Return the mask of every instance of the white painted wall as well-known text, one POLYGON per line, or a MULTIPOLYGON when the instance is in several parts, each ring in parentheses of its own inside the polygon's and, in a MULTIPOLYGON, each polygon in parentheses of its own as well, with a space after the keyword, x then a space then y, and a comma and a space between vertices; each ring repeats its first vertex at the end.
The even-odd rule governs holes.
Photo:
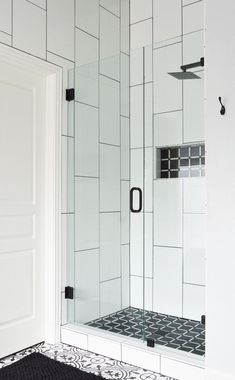
POLYGON ((233 170, 235 157, 234 153, 235 131, 235 78, 233 74, 235 63, 235 27, 234 22, 235 2, 231 0, 224 2, 217 0, 207 0, 206 9, 206 68, 207 96, 206 137, 208 154, 207 165, 208 206, 207 265, 206 281, 207 285, 206 298, 207 307, 206 352, 207 380, 231 380, 235 378, 235 368, 234 351, 235 331, 233 327, 235 318, 235 278, 234 274, 235 262, 235 235, 234 231, 235 225, 235 171, 233 170), (228 111, 224 117, 220 115, 220 107, 218 101, 218 96, 222 97, 228 111))

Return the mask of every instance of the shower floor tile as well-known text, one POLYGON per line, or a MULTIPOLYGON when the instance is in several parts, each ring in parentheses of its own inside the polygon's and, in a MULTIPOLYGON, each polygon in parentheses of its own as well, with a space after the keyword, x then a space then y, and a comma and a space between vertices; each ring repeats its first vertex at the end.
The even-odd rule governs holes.
POLYGON ((150 311, 145 311, 144 310, 131 307, 127 308, 98 319, 88 322, 87 325, 127 336, 142 339, 153 338, 157 344, 196 354, 201 356, 205 355, 205 326, 197 321, 171 316, 150 311))

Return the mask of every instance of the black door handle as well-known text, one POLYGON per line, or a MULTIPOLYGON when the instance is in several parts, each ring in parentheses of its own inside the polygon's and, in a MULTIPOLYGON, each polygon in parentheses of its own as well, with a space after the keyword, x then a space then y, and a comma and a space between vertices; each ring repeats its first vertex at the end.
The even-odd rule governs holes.
POLYGON ((142 190, 138 187, 133 187, 132 189, 131 187, 130 194, 130 208, 131 212, 136 213, 137 213, 141 212, 142 208, 142 190), (134 193, 136 190, 139 194, 139 205, 138 209, 134 209, 134 193))

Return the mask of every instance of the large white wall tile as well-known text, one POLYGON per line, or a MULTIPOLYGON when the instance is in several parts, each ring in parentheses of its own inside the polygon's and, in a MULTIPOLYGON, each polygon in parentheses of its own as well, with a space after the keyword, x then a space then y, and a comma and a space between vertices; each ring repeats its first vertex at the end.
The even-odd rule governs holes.
POLYGON ((24 0, 18 0, 13 2, 13 46, 19 49, 27 52, 38 57, 45 59, 46 57, 46 11, 24 0))
POLYGON ((119 66, 120 62, 120 20, 109 12, 102 8, 100 8, 100 72, 114 79, 119 80, 120 68, 119 66))
MULTIPOLYGON (((183 64, 187 64, 199 61, 201 57, 204 57, 204 33, 203 31, 200 31, 188 34, 187 34, 183 36, 183 64)), ((198 70, 198 68, 197 68, 190 70, 193 71, 198 70)))
POLYGON ((76 321, 81 323, 85 323, 95 319, 99 317, 99 249, 95 250, 91 250, 80 252, 75 253, 75 309, 76 321))
POLYGON ((77 66, 75 70, 75 99, 83 103, 98 107, 99 101, 99 88, 98 61, 81 66, 77 66))
POLYGON ((205 368, 200 367, 195 365, 187 364, 182 361, 175 360, 175 358, 172 358, 161 356, 161 373, 171 377, 177 377, 177 379, 186 380, 205 380, 205 368))
MULTIPOLYGON (((144 150, 141 148, 137 149, 131 149, 131 187, 138 187, 142 189, 143 189, 143 178, 144 172, 143 174, 144 166, 144 150)), ((138 198, 138 202, 136 204, 134 201, 134 208, 138 208, 139 203, 139 197, 136 198, 138 198)))
POLYGON ((172 45, 157 49, 154 50, 154 112, 158 113, 183 109, 182 108, 182 81, 177 80, 168 74, 170 72, 174 72, 179 71, 182 63, 181 50, 181 43, 177 43, 172 45))
POLYGON ((130 275, 129 269, 130 265, 130 246, 128 245, 122 245, 121 248, 121 264, 122 286, 122 308, 124 308, 129 307, 130 303, 130 283, 129 279, 130 275))
POLYGON ((129 168, 130 158, 130 122, 129 118, 123 117, 121 117, 121 179, 125 180, 129 180, 130 178, 130 172, 129 168))
POLYGON ((143 85, 141 85, 137 86, 131 87, 130 92, 131 99, 130 116, 131 139, 131 148, 138 148, 143 147, 143 85))
POLYGON ((147 212, 153 212, 153 152, 154 154, 153 149, 154 148, 150 147, 149 148, 145 148, 145 154, 144 158, 145 164, 145 173, 144 180, 145 178, 144 185, 144 211, 147 212))
POLYGON ((130 18, 130 24, 135 23, 152 17, 152 0, 145 0, 143 5, 143 0, 130 0, 130 13, 131 11, 130 18))
POLYGON ((100 316, 105 316, 121 309, 121 279, 119 278, 120 279, 115 279, 101 283, 100 284, 100 316))
POLYGON ((75 275, 74 268, 74 214, 62 214, 61 217, 61 263, 62 261, 61 268, 61 290, 64 291, 65 286, 74 286, 74 273, 75 275))
POLYGON ((120 87, 119 83, 111 79, 101 76, 100 77, 100 142, 116 145, 120 145, 120 87))
POLYGON ((129 42, 130 32, 129 21, 130 11, 129 0, 121 0, 121 51, 126 53, 129 54, 130 46, 130 40, 129 42))
POLYGON ((130 78, 130 57, 126 54, 121 53, 120 57, 121 59, 120 63, 121 65, 121 79, 120 83, 121 89, 121 115, 128 117, 129 117, 130 113, 130 78))
POLYGON ((120 277, 120 265, 121 261, 120 256, 120 213, 101 213, 100 216, 100 281, 105 281, 110 280, 114 278, 120 277))
POLYGON ((111 211, 120 211, 120 148, 118 147, 111 146, 100 144, 100 212, 111 211))
POLYGON ((62 213, 70 212, 74 212, 74 139, 69 137, 62 136, 62 191, 62 213))
POLYGON ((130 85, 132 86, 140 84, 144 83, 143 82, 143 49, 141 48, 133 50, 130 51, 130 85))
POLYGON ((130 182, 128 181, 121 181, 121 244, 125 244, 129 243, 130 239, 130 221, 129 223, 130 209, 129 201, 130 195, 130 189, 129 191, 130 186, 130 182))
POLYGON ((11 45, 12 43, 12 39, 11 35, 8 34, 3 32, 0 32, 0 42, 4 44, 11 45))
POLYGON ((200 214, 185 214, 184 217, 184 278, 184 282, 189 283, 203 285, 205 284, 205 268, 206 264, 205 260, 206 238, 206 215, 200 214))
POLYGON ((12 6, 12 0, 1 0, 0 5, 0 30, 3 32, 10 34, 12 33, 11 29, 12 29, 12 6))
POLYGON ((201 315, 205 315, 205 287, 203 286, 192 285, 188 284, 184 284, 183 289, 183 317, 199 321, 201 320, 201 315))
POLYGON ((182 316, 182 249, 176 248, 171 248, 155 247, 154 250, 154 300, 153 307, 154 311, 175 316, 182 316))
POLYGON ((46 10, 47 6, 47 0, 31 0, 29 1, 36 5, 46 10))
POLYGON ((69 59, 74 61, 74 0, 48 0, 47 3, 47 49, 52 52, 69 59))
POLYGON ((118 16, 120 15, 120 0, 100 0, 100 5, 108 10, 118 16))
POLYGON ((144 94, 145 104, 143 105, 144 109, 145 120, 144 121, 144 127, 145 139, 144 143, 145 147, 151 147, 153 144, 153 85, 152 83, 148 83, 144 85, 144 94))
POLYGON ((149 20, 142 21, 135 24, 132 24, 130 29, 131 37, 131 49, 135 49, 150 45, 152 44, 152 19, 147 19, 149 20))
POLYGON ((154 244, 159 246, 163 246, 182 247, 182 182, 178 179, 165 180, 158 179, 160 180, 155 180, 154 189, 155 187, 154 194, 154 244))
POLYGON ((183 34, 184 34, 196 31, 204 28, 204 6, 203 1, 199 1, 190 5, 183 7, 183 34))
POLYGON ((95 248, 99 248, 99 186, 98 179, 90 178, 76 178, 75 183, 75 250, 82 250, 95 248))
POLYGON ((133 275, 139 276, 143 276, 143 233, 144 229, 143 228, 143 213, 131 213, 131 217, 130 242, 130 273, 133 275))
POLYGON ((182 142, 182 111, 173 111, 175 112, 170 112, 159 114, 154 115, 154 131, 155 145, 161 147, 161 146, 180 145, 182 142))
POLYGON ((98 177, 99 165, 99 144, 98 137, 99 133, 98 128, 98 110, 93 107, 78 103, 76 103, 75 108, 75 175, 85 176, 98 177))
POLYGON ((99 42, 97 38, 93 37, 86 33, 78 29, 76 29, 76 64, 79 64, 79 66, 90 64, 97 62, 99 58, 99 42))
POLYGON ((154 30, 154 43, 164 40, 170 39, 181 35, 182 31, 181 22, 181 0, 154 0, 153 4, 154 30))
POLYGON ((184 81, 184 92, 184 124, 183 128, 184 136, 184 142, 189 142, 204 141, 205 137, 205 130, 204 107, 204 76, 203 72, 196 72, 202 79, 197 79, 189 81, 184 81))
POLYGON ((144 282, 144 278, 131 275, 130 278, 131 293, 130 306, 143 309, 143 305, 144 301, 143 296, 144 282))
POLYGON ((97 37, 99 37, 99 1, 97 0, 76 0, 76 26, 85 31, 97 37))
POLYGON ((205 177, 202 177, 198 178, 185 178, 183 182, 184 196, 184 213, 206 213, 206 181, 205 177))
POLYGON ((153 277, 153 213, 144 213, 144 224, 145 222, 144 235, 145 238, 144 243, 144 249, 145 273, 145 277, 153 277))

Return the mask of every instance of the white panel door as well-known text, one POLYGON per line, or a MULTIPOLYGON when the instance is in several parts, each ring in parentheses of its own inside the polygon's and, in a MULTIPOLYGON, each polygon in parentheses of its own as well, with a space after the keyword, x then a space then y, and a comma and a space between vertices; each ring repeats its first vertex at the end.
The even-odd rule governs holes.
POLYGON ((37 74, 32 73, 12 64, 0 62, 0 357, 2 357, 44 340, 44 252, 44 234, 43 230, 45 210, 44 203, 45 141, 45 110, 44 106, 45 80, 37 74))

